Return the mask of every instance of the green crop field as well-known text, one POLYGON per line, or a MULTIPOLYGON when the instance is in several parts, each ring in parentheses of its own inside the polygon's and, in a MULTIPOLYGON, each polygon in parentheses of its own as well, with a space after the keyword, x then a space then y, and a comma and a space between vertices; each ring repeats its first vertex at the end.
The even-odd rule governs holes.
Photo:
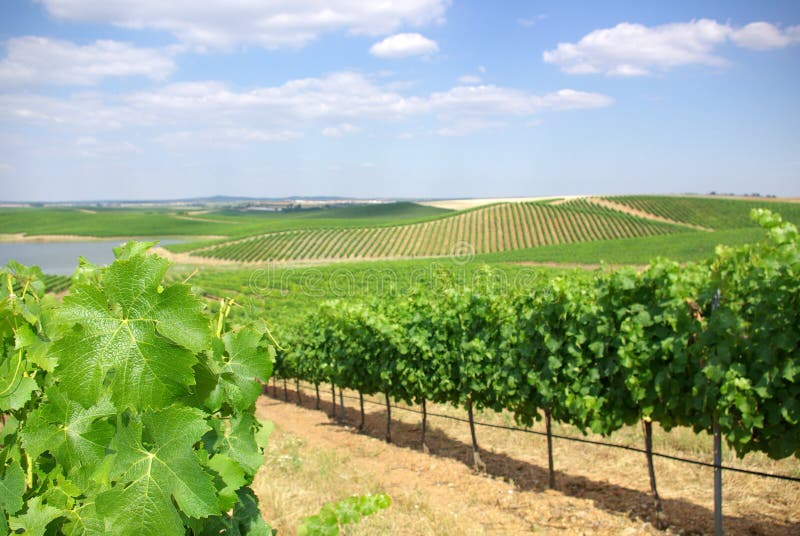
POLYGON ((657 254, 684 261, 708 256, 717 243, 740 244, 751 238, 756 227, 748 218, 751 208, 770 208, 791 222, 800 223, 800 203, 767 200, 666 196, 628 196, 616 196, 552 199, 534 202, 503 202, 460 211, 447 210, 408 202, 384 203, 278 212, 234 209, 182 210, 171 208, 0 208, 0 234, 108 236, 175 236, 196 237, 191 241, 166 247, 176 253, 188 253, 200 263, 206 258, 243 262, 320 262, 478 255, 485 262, 528 261, 566 263, 643 263, 657 254))
POLYGON ((384 227, 368 226, 349 228, 306 229, 271 233, 204 248, 195 253, 200 256, 241 261, 306 260, 421 257, 471 253, 487 253, 556 244, 660 235, 687 231, 684 227, 652 221, 602 207, 584 200, 558 205, 535 203, 499 203, 424 222, 384 227))
POLYGON ((189 211, 170 208, 63 208, 59 207, 37 208, 0 208, 0 234, 23 233, 30 235, 74 235, 94 237, 153 236, 212 236, 237 237, 267 232, 297 229, 392 225, 435 218, 451 213, 446 210, 404 202, 365 206, 332 208, 285 212, 268 212, 232 210, 189 211))
POLYGON ((640 211, 678 222, 715 229, 730 229, 756 226, 749 218, 749 208, 762 208, 780 213, 785 220, 795 222, 800 221, 800 203, 795 203, 775 201, 730 199, 719 198, 652 196, 615 196, 602 198, 640 211))

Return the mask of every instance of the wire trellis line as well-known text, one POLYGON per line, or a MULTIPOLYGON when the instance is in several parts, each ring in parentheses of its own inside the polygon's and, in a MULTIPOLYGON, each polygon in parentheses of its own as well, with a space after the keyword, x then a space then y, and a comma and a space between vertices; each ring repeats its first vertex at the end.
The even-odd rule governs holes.
MULTIPOLYGON (((787 475, 777 474, 716 464, 652 451, 652 456, 675 461, 710 468, 719 468, 726 471, 760 477, 800 483, 800 478, 787 475)), ((551 434, 551 437, 563 440, 612 448, 646 454, 646 450, 642 448, 572 436, 556 434, 551 434)), ((474 425, 540 436, 547 436, 545 432, 505 425, 483 422, 475 420, 474 425)), ((439 418, 448 419, 468 424, 468 419, 427 411, 427 415, 439 418)), ((391 404, 393 408, 421 415, 422 411, 412 408, 395 404, 391 404)), ((365 402, 382 407, 386 404, 365 398, 365 402)), ((349 395, 343 395, 344 399, 359 400, 359 398, 349 395)))

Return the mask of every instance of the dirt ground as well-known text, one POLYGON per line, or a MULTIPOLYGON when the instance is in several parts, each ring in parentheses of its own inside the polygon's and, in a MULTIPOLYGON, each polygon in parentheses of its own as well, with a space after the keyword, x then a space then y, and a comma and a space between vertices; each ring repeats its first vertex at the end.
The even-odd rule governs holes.
MULTIPOLYGON (((344 532, 351 535, 366 534, 702 534, 713 533, 712 470, 657 459, 656 468, 667 527, 666 532, 655 529, 656 517, 642 454, 559 441, 555 441, 556 489, 549 490, 545 440, 536 436, 486 428, 476 430, 486 471, 474 471, 467 424, 430 416, 426 443, 431 453, 421 451, 419 415, 393 409, 392 444, 385 443, 386 411, 377 404, 366 404, 366 428, 360 433, 358 401, 345 399, 346 417, 344 425, 331 420, 331 390, 322 390, 321 410, 316 410, 313 390, 301 389, 303 403, 298 405, 296 391, 288 390, 289 402, 284 402, 282 388, 276 397, 262 397, 257 406, 258 417, 273 421, 276 425, 267 462, 254 483, 265 516, 281 534, 293 534, 301 517, 315 513, 323 503, 356 494, 385 491, 394 499, 390 509, 365 520, 344 532)), ((800 485, 725 473, 725 534, 800 535, 800 485)), ((454 408, 430 407, 429 412, 459 413, 454 408)), ((656 437, 655 450, 664 449, 663 438, 656 437)), ((787 467, 771 467, 772 472, 785 472, 787 467)), ((487 421, 493 414, 478 417, 487 421)))

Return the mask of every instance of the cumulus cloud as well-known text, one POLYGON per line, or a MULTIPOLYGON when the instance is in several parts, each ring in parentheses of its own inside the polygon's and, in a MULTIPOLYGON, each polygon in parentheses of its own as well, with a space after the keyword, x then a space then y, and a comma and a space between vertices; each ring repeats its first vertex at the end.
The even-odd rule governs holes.
POLYGON ((382 0, 363 0, 354 2, 350 0, 234 0, 169 0, 39 0, 53 16, 64 20, 112 24, 128 28, 159 30, 171 33, 183 43, 194 47, 224 48, 239 44, 254 44, 269 48, 298 47, 306 45, 324 33, 343 31, 355 34, 374 35, 388 34, 404 26, 418 27, 443 20, 451 0, 408 0, 389 2, 382 0))
POLYGON ((457 86, 445 91, 416 95, 404 95, 360 73, 340 72, 321 77, 292 80, 281 85, 238 90, 218 81, 167 84, 156 89, 117 96, 85 94, 65 98, 29 95, 0 95, 0 120, 30 123, 66 128, 76 125, 88 132, 129 127, 158 129, 161 133, 156 141, 163 143, 199 143, 219 146, 288 140, 304 135, 296 125, 319 129, 325 136, 340 136, 357 132, 371 121, 396 122, 430 118, 440 123, 440 133, 444 135, 462 134, 499 126, 514 118, 529 119, 540 112, 604 107, 613 103, 609 96, 567 89, 541 94, 491 85, 457 86))
POLYGON ((444 92, 433 93, 422 105, 433 112, 445 116, 481 115, 486 116, 500 115, 515 116, 526 116, 549 110, 560 110, 598 108, 611 105, 613 100, 605 95, 566 89, 543 95, 538 95, 511 88, 505 88, 492 85, 483 85, 479 86, 459 86, 444 92))
POLYGON ((165 79, 175 68, 173 61, 165 54, 157 50, 141 48, 125 43, 107 40, 100 40, 87 45, 80 45, 67 41, 41 37, 27 36, 9 39, 5 44, 6 56, 0 62, 0 85, 90 85, 98 83, 104 78, 142 76, 157 80, 165 79))
POLYGON ((439 50, 438 44, 434 41, 427 38, 418 33, 401 33, 386 38, 381 41, 374 44, 370 49, 370 53, 376 57, 385 58, 400 58, 412 56, 420 56, 433 54, 439 50))
POLYGON ((576 43, 559 43, 557 48, 543 52, 543 60, 548 63, 557 64, 565 73, 576 74, 601 73, 612 76, 642 76, 680 66, 694 64, 714 66, 725 66, 728 60, 716 54, 716 48, 729 41, 746 48, 763 49, 784 47, 800 41, 800 27, 794 27, 783 30, 769 23, 763 22, 752 23, 738 29, 709 19, 701 19, 683 23, 674 23, 651 27, 624 22, 614 27, 592 31, 576 43))
POLYGON ((782 48, 800 42, 800 26, 794 26, 782 31, 777 27, 771 24, 764 22, 754 22, 732 32, 731 39, 738 45, 747 48, 758 50, 764 50, 782 48))

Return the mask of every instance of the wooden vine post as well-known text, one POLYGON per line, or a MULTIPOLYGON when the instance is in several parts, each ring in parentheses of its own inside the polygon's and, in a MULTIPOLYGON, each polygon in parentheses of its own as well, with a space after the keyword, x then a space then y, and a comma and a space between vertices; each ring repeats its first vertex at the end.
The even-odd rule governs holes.
MULTIPOLYGON (((722 460, 721 447, 721 433, 719 423, 718 415, 715 414, 713 420, 713 445, 714 483, 714 509, 715 531, 716 536, 722 536, 723 534, 722 472, 721 464, 722 460)), ((720 307, 721 301, 721 292, 718 288, 712 299, 711 310, 712 313, 720 307)))
POLYGON ((721 435, 718 420, 715 416, 713 424, 713 446, 714 452, 713 456, 714 472, 714 508, 715 530, 715 536, 723 536, 722 492, 721 446, 721 435))
POLYGON ((332 399, 332 409, 331 418, 335 420, 336 414, 336 402, 335 385, 332 381, 331 383, 332 399))
POLYGON ((385 440, 388 444, 392 442, 391 437, 391 427, 390 429, 391 421, 391 406, 388 391, 385 394, 385 399, 387 411, 386 432, 385 440))
POLYGON ((552 438, 551 415, 548 409, 545 408, 544 411, 547 441, 548 461, 549 478, 548 485, 550 489, 555 489, 556 485, 553 457, 552 438))
POLYGON ((658 493, 653 460, 652 437, 652 422, 648 417, 642 420, 644 436, 646 457, 647 461, 651 492, 653 497, 656 514, 656 528, 663 530, 666 524, 663 515, 663 509, 661 500, 658 493))
POLYGON ((429 449, 426 443, 427 414, 426 399, 422 398, 422 413, 421 436, 421 447, 424 453, 429 453, 429 449))
POLYGON ((471 437, 474 468, 481 471, 486 471, 486 464, 480 459, 479 448, 476 437, 474 421, 472 396, 468 396, 467 401, 467 406, 471 437))
POLYGON ((345 411, 343 395, 343 390, 341 387, 339 390, 339 411, 340 419, 339 417, 340 422, 344 422, 345 420, 345 411))
POLYGON ((359 393, 360 416, 359 431, 363 431, 365 426, 365 418, 364 403, 363 394, 360 390, 359 393))

